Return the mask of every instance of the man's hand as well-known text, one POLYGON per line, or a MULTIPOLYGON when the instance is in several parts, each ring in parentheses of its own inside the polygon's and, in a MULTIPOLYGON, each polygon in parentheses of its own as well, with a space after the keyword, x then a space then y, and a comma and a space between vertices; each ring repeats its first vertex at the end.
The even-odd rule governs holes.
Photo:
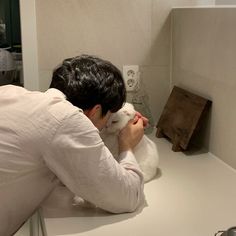
POLYGON ((134 119, 130 120, 126 126, 121 130, 118 138, 119 146, 119 151, 120 153, 124 151, 131 150, 139 143, 142 138, 144 134, 144 121, 141 115, 141 117, 140 118, 141 113, 140 115, 136 115, 134 119))
POLYGON ((150 121, 139 112, 136 111, 136 116, 137 116, 143 120, 143 127, 147 127, 149 122, 150 121))

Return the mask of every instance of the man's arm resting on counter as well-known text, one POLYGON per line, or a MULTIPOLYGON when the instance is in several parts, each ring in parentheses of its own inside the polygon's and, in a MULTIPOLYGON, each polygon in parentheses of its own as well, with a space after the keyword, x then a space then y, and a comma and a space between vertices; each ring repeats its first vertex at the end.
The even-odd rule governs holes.
POLYGON ((107 211, 115 213, 131 212, 135 210, 139 205, 143 203, 144 196, 143 191, 143 175, 131 150, 120 153, 119 163, 115 160, 100 138, 98 131, 87 119, 81 118, 81 115, 76 113, 68 118, 60 127, 48 148, 49 152, 45 152, 44 159, 47 165, 58 177, 74 194, 79 196, 99 207, 107 211))

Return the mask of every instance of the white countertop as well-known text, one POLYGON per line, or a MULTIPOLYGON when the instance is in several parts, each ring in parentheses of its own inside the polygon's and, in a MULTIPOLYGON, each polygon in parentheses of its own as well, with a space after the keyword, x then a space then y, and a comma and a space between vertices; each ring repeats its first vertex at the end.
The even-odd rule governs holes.
POLYGON ((160 159, 160 175, 150 182, 145 184, 145 193, 147 204, 144 208, 134 213, 114 215, 98 210, 71 206, 71 195, 65 193, 65 188, 58 189, 54 198, 50 199, 45 204, 41 211, 41 215, 47 236, 117 236, 169 236, 173 235, 178 236, 213 236, 219 230, 223 230, 236 225, 236 171, 222 162, 211 154, 206 152, 201 152, 190 154, 179 152, 174 152, 171 150, 172 144, 165 139, 158 139, 153 135, 152 139, 157 143, 160 159))

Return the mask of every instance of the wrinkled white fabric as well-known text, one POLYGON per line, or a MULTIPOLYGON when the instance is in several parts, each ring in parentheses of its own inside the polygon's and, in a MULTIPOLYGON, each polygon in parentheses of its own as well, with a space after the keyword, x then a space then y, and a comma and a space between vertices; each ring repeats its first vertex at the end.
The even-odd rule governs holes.
POLYGON ((44 93, 40 92, 32 92, 20 87, 8 85, 0 87, 0 223, 0 235, 9 236, 19 227, 21 223, 29 217, 60 180, 76 195, 80 196, 103 209, 112 212, 117 213, 134 211, 143 201, 143 176, 131 151, 121 153, 118 164, 99 136, 99 132, 89 119, 84 115, 83 111, 74 106, 66 100, 64 94, 55 89, 50 89, 44 93))

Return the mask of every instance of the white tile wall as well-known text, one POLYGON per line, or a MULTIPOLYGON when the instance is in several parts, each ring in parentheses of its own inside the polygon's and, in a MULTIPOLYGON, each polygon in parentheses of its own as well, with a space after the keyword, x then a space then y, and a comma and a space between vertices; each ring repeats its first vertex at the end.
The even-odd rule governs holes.
POLYGON ((169 14, 171 10, 172 6, 179 6, 188 5, 192 6, 213 4, 214 0, 118 0, 72 0, 68 1, 60 0, 36 0, 37 26, 39 61, 39 75, 40 79, 39 84, 41 91, 48 88, 52 70, 62 59, 84 53, 98 55, 111 61, 121 69, 124 64, 135 64, 140 65, 141 70, 144 71, 142 79, 150 94, 150 107, 153 114, 154 120, 157 120, 169 94, 169 89, 168 85, 170 78, 169 74, 170 68, 170 19, 169 14))

